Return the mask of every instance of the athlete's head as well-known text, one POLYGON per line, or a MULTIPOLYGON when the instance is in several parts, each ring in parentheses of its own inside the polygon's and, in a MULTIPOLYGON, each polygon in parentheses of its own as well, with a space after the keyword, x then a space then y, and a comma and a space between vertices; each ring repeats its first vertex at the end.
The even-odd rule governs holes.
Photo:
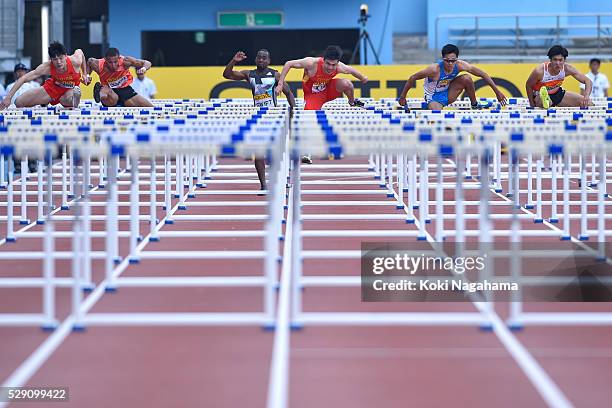
POLYGON ((333 72, 336 68, 341 59, 343 54, 342 50, 339 46, 335 45, 329 45, 325 50, 323 54, 323 58, 324 62, 323 64, 323 68, 325 72, 329 73, 333 72))
POLYGON ((562 68, 565 61, 569 54, 567 49, 560 45, 555 45, 549 49, 547 55, 549 58, 551 63, 555 68, 560 69, 562 68))
POLYGON ((589 63, 589 65, 590 69, 593 74, 597 74, 599 71, 601 63, 601 60, 597 58, 592 58, 589 63))
POLYGON ((119 63, 120 53, 118 49, 113 47, 109 47, 105 54, 105 59, 107 66, 108 64, 109 69, 113 71, 118 69, 119 67, 119 63))
POLYGON ((52 42, 48 48, 48 54, 52 64, 54 65, 56 69, 62 71, 66 69, 66 64, 65 59, 67 52, 63 44, 56 42, 52 42))
POLYGON ((270 52, 266 49, 259 49, 256 55, 255 62, 257 69, 262 70, 266 69, 269 66, 270 62, 270 52))
POLYGON ((458 47, 453 44, 446 44, 441 50, 441 54, 446 70, 452 70, 457 61, 459 56, 459 51, 458 47))

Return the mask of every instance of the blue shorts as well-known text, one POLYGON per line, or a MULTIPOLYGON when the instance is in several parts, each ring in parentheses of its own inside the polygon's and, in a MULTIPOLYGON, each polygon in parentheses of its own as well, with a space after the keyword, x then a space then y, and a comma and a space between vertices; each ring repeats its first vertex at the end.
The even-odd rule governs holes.
POLYGON ((448 89, 439 92, 435 92, 433 95, 429 96, 425 95, 425 100, 428 104, 431 102, 435 102, 439 103, 443 106, 447 106, 449 104, 448 97, 448 89))

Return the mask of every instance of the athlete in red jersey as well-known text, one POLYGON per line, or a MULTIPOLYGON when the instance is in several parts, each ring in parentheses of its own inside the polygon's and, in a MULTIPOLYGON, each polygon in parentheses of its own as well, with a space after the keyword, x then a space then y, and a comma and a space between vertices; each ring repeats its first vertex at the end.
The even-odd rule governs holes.
POLYGON ((144 74, 147 70, 151 68, 151 62, 127 56, 121 56, 119 50, 111 47, 107 51, 103 59, 88 58, 87 64, 88 72, 95 71, 100 76, 100 83, 96 83, 94 87, 94 98, 96 102, 100 102, 105 106, 148 107, 153 107, 153 105, 149 100, 142 96, 137 94, 131 86, 133 78, 129 68, 132 67, 136 68, 137 74, 144 74))
POLYGON ((19 78, 11 90, 0 104, 0 110, 7 108, 10 104, 13 96, 24 83, 45 75, 52 76, 40 87, 26 92, 15 100, 15 107, 29 107, 51 103, 53 105, 60 103, 65 107, 78 107, 81 95, 79 85, 82 81, 87 86, 91 81, 90 77, 81 78, 81 73, 85 73, 85 57, 81 49, 77 49, 72 55, 68 56, 64 46, 56 41, 49 45, 48 51, 50 60, 38 66, 35 70, 31 71, 19 78))
POLYGON ((301 59, 288 61, 284 64, 276 90, 278 96, 283 88, 286 76, 291 68, 304 68, 303 83, 303 88, 305 103, 305 110, 320 110, 324 103, 332 100, 344 94, 346 95, 351 106, 363 106, 363 103, 354 98, 354 88, 352 83, 346 79, 334 78, 338 73, 351 74, 365 84, 369 79, 352 67, 344 64, 340 61, 342 54, 342 50, 337 46, 328 46, 325 51, 323 57, 308 57, 301 59))

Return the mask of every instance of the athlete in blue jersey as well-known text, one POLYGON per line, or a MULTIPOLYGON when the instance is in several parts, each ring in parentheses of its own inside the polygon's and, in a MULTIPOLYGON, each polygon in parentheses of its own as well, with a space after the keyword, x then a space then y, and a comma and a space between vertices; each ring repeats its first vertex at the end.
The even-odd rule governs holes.
MULTIPOLYGON (((237 52, 233 58, 227 65, 223 73, 223 78, 234 80, 245 80, 249 83, 252 93, 255 106, 277 106, 277 101, 275 92, 275 88, 279 81, 279 72, 273 69, 269 68, 270 60, 270 54, 268 50, 264 49, 260 49, 257 53, 255 60, 256 69, 237 71, 233 69, 236 64, 246 59, 246 54, 241 51, 237 52)), ((267 186, 265 176, 265 158, 255 158, 255 166, 261 186, 261 190, 266 190, 267 186)), ((283 92, 286 96, 291 109, 295 109, 295 98, 286 82, 283 88, 283 92)))
POLYGON ((480 69, 458 58, 459 50, 455 45, 447 44, 442 49, 442 60, 410 76, 402 91, 398 101, 403 107, 406 103, 406 95, 419 79, 425 79, 424 88, 424 96, 429 109, 439 109, 452 103, 465 91, 474 109, 479 108, 475 93, 474 83, 470 75, 459 74, 464 71, 482 78, 494 91, 498 100, 502 105, 506 105, 506 97, 497 87, 489 75, 480 69))

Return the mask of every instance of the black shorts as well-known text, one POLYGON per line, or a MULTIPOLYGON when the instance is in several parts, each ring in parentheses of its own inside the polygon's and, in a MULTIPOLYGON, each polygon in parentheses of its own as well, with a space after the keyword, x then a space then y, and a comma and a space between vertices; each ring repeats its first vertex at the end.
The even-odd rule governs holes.
POLYGON ((114 106, 125 106, 125 101, 126 101, 132 98, 137 95, 138 95, 131 86, 125 86, 127 87, 119 88, 112 88, 113 92, 115 92, 118 96, 118 101, 116 105, 114 106))
POLYGON ((553 94, 549 94, 549 96, 552 102, 552 106, 558 106, 558 105, 563 99, 565 94, 565 90, 561 88, 558 91, 553 94))

